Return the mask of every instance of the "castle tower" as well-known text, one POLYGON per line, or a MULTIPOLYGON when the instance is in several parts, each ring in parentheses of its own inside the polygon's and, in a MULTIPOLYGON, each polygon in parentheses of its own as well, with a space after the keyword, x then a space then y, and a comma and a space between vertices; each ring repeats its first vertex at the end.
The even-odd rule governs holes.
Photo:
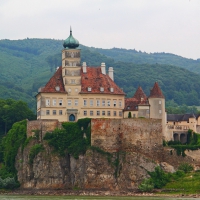
POLYGON ((150 118, 157 119, 162 119, 166 117, 164 117, 165 115, 165 98, 157 82, 156 81, 153 87, 150 92, 150 96, 148 97, 150 106, 150 118))
POLYGON ((150 96, 148 97, 150 108, 150 118, 155 119, 161 119, 162 121, 162 133, 164 138, 166 138, 166 120, 165 103, 165 98, 157 82, 156 81, 153 87, 150 92, 150 96))
POLYGON ((79 94, 81 90, 81 71, 80 56, 79 41, 73 37, 72 33, 72 29, 70 27, 70 34, 68 38, 64 41, 63 45, 64 49, 62 51, 62 74, 64 86, 67 93, 67 118, 71 121, 75 121, 77 118, 78 110, 73 107, 72 101, 74 101, 78 102, 79 94))

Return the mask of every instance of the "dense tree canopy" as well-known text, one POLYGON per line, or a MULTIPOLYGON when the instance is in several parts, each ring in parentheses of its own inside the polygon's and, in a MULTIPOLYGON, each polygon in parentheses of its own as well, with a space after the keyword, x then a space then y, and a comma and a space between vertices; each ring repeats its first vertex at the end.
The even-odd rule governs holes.
MULTIPOLYGON (((177 104, 191 106, 200 104, 200 92, 199 88, 200 82, 200 59, 196 60, 188 59, 173 54, 165 53, 147 53, 139 51, 113 48, 114 49, 99 49, 92 47, 88 47, 81 45, 81 60, 86 61, 88 66, 100 66, 100 62, 105 62, 107 67, 111 66, 114 67, 114 77, 115 81, 126 93, 128 97, 132 97, 134 93, 140 84, 147 95, 149 95, 149 90, 157 80, 166 98, 166 101, 173 101, 177 104)), ((61 65, 61 50, 63 49, 61 40, 43 39, 25 39, 23 40, 0 40, 0 65, 1 69, 0 80, 0 96, 5 99, 10 98, 27 102, 29 107, 35 112, 35 96, 39 87, 44 86, 53 74, 55 71, 56 67, 61 65)))
POLYGON ((36 118, 36 117, 33 112, 29 109, 26 103, 22 101, 16 101, 12 99, 8 99, 4 100, 5 99, 0 99, 0 135, 5 135, 9 130, 12 127, 13 123, 26 119, 32 120, 36 118))

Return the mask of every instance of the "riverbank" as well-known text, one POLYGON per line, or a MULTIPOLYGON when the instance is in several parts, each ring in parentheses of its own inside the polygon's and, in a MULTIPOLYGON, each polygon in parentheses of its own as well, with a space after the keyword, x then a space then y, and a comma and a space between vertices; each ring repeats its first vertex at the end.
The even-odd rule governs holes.
POLYGON ((186 198, 200 198, 200 194, 164 194, 160 193, 157 191, 150 193, 142 193, 138 191, 117 191, 97 190, 51 190, 31 189, 17 189, 15 190, 0 190, 0 194, 7 195, 32 195, 39 196, 37 195, 50 196, 119 196, 134 196, 143 197, 141 196, 148 197, 162 197, 181 198, 179 197, 186 198))

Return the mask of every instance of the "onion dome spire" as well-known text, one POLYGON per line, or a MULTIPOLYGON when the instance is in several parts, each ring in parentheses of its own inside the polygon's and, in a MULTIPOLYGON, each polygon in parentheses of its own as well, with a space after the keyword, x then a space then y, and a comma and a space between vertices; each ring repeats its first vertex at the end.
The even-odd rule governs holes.
POLYGON ((71 26, 70 28, 70 36, 64 41, 63 46, 65 48, 74 49, 78 47, 79 45, 79 41, 73 37, 72 32, 71 26))

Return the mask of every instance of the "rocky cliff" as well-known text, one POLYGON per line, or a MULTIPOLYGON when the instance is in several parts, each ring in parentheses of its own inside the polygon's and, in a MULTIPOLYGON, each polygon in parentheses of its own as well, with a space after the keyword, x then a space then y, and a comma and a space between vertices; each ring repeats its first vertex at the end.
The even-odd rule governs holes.
POLYGON ((159 164, 167 171, 174 171, 173 165, 176 167, 182 161, 192 162, 192 158, 188 157, 184 158, 171 153, 168 149, 163 149, 159 152, 160 156, 151 156, 145 153, 145 155, 138 151, 132 152, 105 153, 100 151, 95 150, 95 148, 88 150, 85 155, 80 155, 78 159, 75 159, 67 153, 63 158, 53 152, 53 148, 48 145, 45 140, 42 142, 44 149, 36 155, 32 163, 30 163, 29 153, 32 146, 39 142, 33 138, 23 150, 19 149, 16 159, 16 168, 18 172, 18 179, 21 184, 21 188, 50 189, 99 189, 120 190, 135 189, 138 185, 147 175, 147 170, 150 171, 154 170, 155 166, 159 164))
POLYGON ((144 119, 124 119, 120 120, 100 119, 92 119, 91 124, 91 146, 85 141, 89 141, 90 121, 86 119, 87 123, 79 121, 79 129, 75 123, 62 125, 68 132, 63 131, 52 133, 48 133, 50 138, 52 135, 54 140, 51 140, 51 145, 53 145, 58 149, 54 149, 47 140, 43 137, 46 133, 43 131, 53 127, 51 122, 35 122, 28 125, 27 130, 28 136, 33 134, 31 130, 38 124, 44 126, 42 129, 34 132, 40 134, 30 138, 29 136, 25 145, 19 149, 16 158, 15 166, 18 172, 18 179, 21 184, 21 188, 50 189, 77 189, 120 190, 129 190, 137 188, 141 181, 148 176, 147 171, 153 171, 158 164, 167 172, 174 172, 181 163, 186 162, 192 164, 198 169, 200 162, 198 154, 195 154, 195 151, 185 151, 187 157, 177 156, 176 150, 162 146, 162 128, 160 120, 144 119), (78 154, 72 154, 84 144, 87 144, 87 151, 82 154, 80 150, 78 154), (63 148, 67 142, 69 143, 67 148, 63 148), (62 147, 62 154, 58 153, 62 147), (74 148, 70 155, 70 148, 74 148), (76 160, 72 155, 76 155, 76 160), (65 151, 69 147, 68 152, 65 151))

